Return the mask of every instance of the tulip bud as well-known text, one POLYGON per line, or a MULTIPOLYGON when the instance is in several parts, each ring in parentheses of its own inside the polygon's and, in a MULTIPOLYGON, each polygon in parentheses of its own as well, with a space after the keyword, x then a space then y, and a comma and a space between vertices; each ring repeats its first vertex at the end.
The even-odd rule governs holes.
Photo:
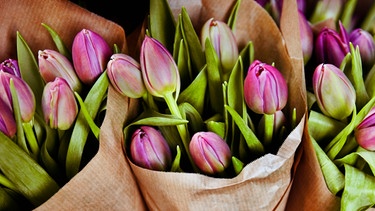
POLYGON ((18 77, 21 77, 20 70, 19 71, 18 61, 13 59, 8 59, 4 61, 0 64, 0 71, 8 72, 9 73, 18 77))
POLYGON ((134 132, 131 138, 130 151, 133 162, 138 165, 145 168, 153 170, 164 171, 168 170, 170 168, 172 161, 172 157, 170 149, 167 142, 163 136, 160 131, 150 126, 142 126, 134 132))
POLYGON ((158 97, 164 97, 166 94, 175 92, 179 95, 180 87, 180 78, 178 69, 176 64, 172 56, 164 46, 160 42, 155 39, 145 35, 141 48, 141 52, 140 61, 143 80, 146 88, 151 95, 158 97))
POLYGON ((301 42, 303 57, 305 65, 309 60, 311 57, 313 50, 314 41, 313 38, 313 32, 310 24, 304 15, 301 11, 298 11, 299 17, 299 25, 301 42))
POLYGON ((87 29, 83 29, 76 35, 73 41, 72 48, 72 54, 73 64, 77 74, 79 78, 83 83, 88 84, 93 84, 95 81, 105 69, 112 53, 111 49, 102 36, 96 33, 87 29))
POLYGON ((42 77, 46 83, 55 80, 56 77, 64 78, 71 88, 71 89, 79 93, 82 88, 82 85, 70 61, 63 55, 56 51, 46 49, 48 50, 41 51, 41 49, 38 53, 39 69, 42 77))
POLYGON ((62 78, 56 77, 54 81, 48 82, 45 86, 42 95, 42 108, 45 120, 49 124, 51 128, 63 130, 69 129, 74 122, 78 113, 78 106, 76 101, 75 96, 68 83, 62 78))
POLYGON ((367 150, 374 151, 375 151, 375 108, 372 108, 370 111, 356 128, 354 131, 354 133, 357 143, 363 148, 367 150))
POLYGON ((263 63, 256 59, 250 66, 247 73, 244 83, 244 95, 245 101, 248 107, 255 112, 261 114, 274 114, 275 112, 284 108, 287 102, 288 96, 288 89, 286 81, 281 73, 274 66, 263 63))
POLYGON ((350 52, 348 40, 347 33, 341 23, 340 25, 340 34, 335 31, 335 30, 325 27, 320 31, 316 39, 315 44, 315 55, 318 63, 326 63, 335 65, 336 67, 340 67, 342 61, 346 55, 350 52))
POLYGON ((375 43, 374 39, 370 33, 360 28, 358 28, 354 30, 349 34, 349 41, 353 43, 353 46, 359 46, 359 49, 361 57, 363 64, 370 66, 374 65, 375 59, 375 43))
POLYGON ((111 83, 118 92, 126 96, 133 98, 139 98, 146 94, 147 91, 144 85, 142 77, 142 73, 140 69, 140 64, 130 56, 123 54, 119 53, 111 56, 111 58, 107 66, 107 71, 108 77, 111 83))
POLYGON ((17 128, 15 119, 14 118, 12 110, 1 100, 0 101, 0 105, 1 109, 0 116, 0 131, 10 138, 14 137, 16 133, 16 128, 17 128))
POLYGON ((352 112, 355 106, 356 96, 355 90, 349 79, 346 76, 339 68, 331 64, 319 64, 316 68, 313 74, 313 90, 316 97, 318 105, 321 110, 325 115, 336 119, 341 120, 349 116, 352 112))
POLYGON ((205 42, 207 38, 210 40, 217 54, 222 67, 224 73, 230 72, 235 64, 238 58, 239 53, 237 43, 234 35, 232 31, 226 23, 218 20, 214 20, 214 18, 210 18, 209 20, 205 22, 202 28, 201 33, 201 42, 204 51, 205 46, 205 42))
POLYGON ((190 154, 193 160, 196 165, 203 173, 211 175, 223 172, 230 165, 231 157, 231 152, 229 147, 225 141, 220 136, 213 132, 196 132, 193 136, 189 145, 190 154))
POLYGON ((27 122, 31 121, 34 116, 35 111, 36 107, 35 97, 31 89, 25 81, 21 78, 17 76, 11 74, 7 72, 0 71, 0 101, 2 100, 9 109, 13 112, 13 103, 10 88, 10 80, 14 80, 13 81, 18 100, 22 121, 27 122))

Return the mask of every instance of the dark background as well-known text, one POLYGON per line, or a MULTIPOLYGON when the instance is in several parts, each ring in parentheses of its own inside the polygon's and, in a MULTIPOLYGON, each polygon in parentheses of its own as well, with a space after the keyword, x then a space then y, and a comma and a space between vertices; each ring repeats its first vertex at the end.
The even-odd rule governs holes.
POLYGON ((88 10, 94 13, 114 22, 122 26, 127 34, 129 34, 134 30, 141 24, 145 17, 148 12, 149 6, 149 0, 127 0, 123 1, 107 0, 71 0, 71 1, 88 10))

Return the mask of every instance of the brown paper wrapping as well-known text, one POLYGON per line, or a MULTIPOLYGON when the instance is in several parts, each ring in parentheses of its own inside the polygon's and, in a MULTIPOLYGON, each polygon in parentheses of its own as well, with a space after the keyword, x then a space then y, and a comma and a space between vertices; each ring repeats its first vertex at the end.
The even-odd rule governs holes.
MULTIPOLYGON (((281 210, 285 209, 295 170, 294 166, 296 153, 300 156, 300 150, 297 151, 301 141, 305 124, 306 104, 306 96, 303 69, 302 51, 299 43, 293 43, 299 40, 299 31, 290 31, 298 29, 298 22, 287 20, 297 16, 296 1, 285 1, 284 11, 286 15, 282 18, 282 27, 281 31, 268 13, 253 0, 242 0, 234 32, 241 49, 252 39, 254 45, 256 58, 268 63, 275 62, 276 67, 280 70, 287 79, 290 93, 286 112, 290 112, 293 108, 297 108, 298 125, 291 133, 285 141, 276 155, 268 154, 248 164, 238 176, 230 179, 214 178, 199 174, 191 173, 161 172, 148 170, 137 166, 129 160, 132 169, 136 178, 145 201, 150 210, 281 210), (286 35, 291 37, 283 39, 286 35)), ((235 1, 219 0, 214 1, 206 0, 193 0, 188 2, 179 0, 169 0, 170 6, 175 16, 179 15, 182 5, 186 8, 194 26, 198 30, 208 18, 212 17, 216 19, 226 21, 235 1)))
MULTIPOLYGON (((101 127, 99 150, 93 158, 85 167, 54 195, 46 202, 35 210, 101 210, 105 209, 118 210, 145 210, 145 206, 130 169, 122 151, 122 125, 130 120, 131 114, 136 113, 132 109, 137 107, 134 102, 127 99, 117 100, 116 92, 109 91, 108 98, 108 107, 122 107, 115 113, 108 112, 101 127)), ((71 46, 75 35, 84 28, 92 30, 100 34, 110 45, 117 44, 124 53, 127 49, 127 45, 124 30, 118 25, 88 11, 66 0, 41 0, 37 1, 21 0, 7 1, 1 0, 0 17, 2 29, 0 41, 1 50, 0 57, 1 61, 8 58, 16 58, 16 34, 18 30, 33 52, 37 57, 37 50, 56 49, 54 44, 48 32, 40 23, 45 23, 50 26, 60 35, 67 47, 71 46)))

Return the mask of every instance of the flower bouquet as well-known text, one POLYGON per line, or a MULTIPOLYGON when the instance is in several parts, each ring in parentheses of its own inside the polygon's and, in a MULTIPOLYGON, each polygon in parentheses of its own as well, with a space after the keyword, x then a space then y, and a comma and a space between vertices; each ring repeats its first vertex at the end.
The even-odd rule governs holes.
POLYGON ((298 210, 302 207, 309 210, 364 210, 373 208, 375 203, 374 188, 375 181, 374 177, 373 126, 372 122, 374 102, 373 87, 373 76, 375 57, 375 44, 373 36, 373 22, 375 5, 369 1, 323 1, 316 3, 305 1, 299 1, 299 5, 308 4, 310 8, 316 8, 308 15, 301 10, 302 17, 309 21, 313 37, 312 42, 305 42, 312 53, 305 61, 306 81, 308 100, 309 115, 303 143, 304 152, 297 170, 287 207, 288 210, 298 210))
MULTIPOLYGON (((94 46, 97 50, 102 48, 101 44, 108 42, 108 45, 117 46, 118 51, 127 52, 127 46, 123 29, 114 23, 87 11, 68 1, 43 1, 31 2, 19 0, 11 3, 4 0, 1 15, 3 30, 1 42, 3 47, 1 57, 5 62, 1 64, 1 120, 6 124, 1 124, 1 147, 2 154, 0 166, 2 209, 34 209, 39 210, 64 209, 99 209, 107 207, 118 209, 125 207, 142 210, 144 205, 131 171, 125 158, 122 153, 122 143, 115 141, 121 139, 122 133, 116 133, 116 124, 121 129, 123 123, 130 120, 133 108, 131 100, 124 106, 119 119, 106 114, 106 107, 118 103, 115 92, 109 92, 113 88, 109 85, 106 75, 102 74, 91 81, 85 81, 83 85, 73 78, 69 59, 87 55, 86 47, 94 46), (89 143, 94 143, 94 147, 84 150, 89 143), (121 195, 121 199, 112 196, 114 192, 121 195), (83 39, 87 36, 95 43, 83 39), (69 48, 78 44, 78 49, 69 48), (86 84, 93 82, 93 87, 86 84), (99 80, 101 85, 95 86, 99 80), (92 114, 94 106, 96 111, 92 114)), ((80 71, 84 78, 89 79, 94 72, 85 69, 80 71)), ((87 68, 90 64, 78 64, 80 60, 73 66, 76 70, 83 66, 87 68)))
MULTIPOLYGON (((201 0, 188 3, 180 1, 150 1, 150 15, 139 37, 139 55, 115 54, 108 64, 108 75, 112 84, 121 95, 135 99, 139 102, 138 115, 133 121, 124 124, 124 152, 128 159, 148 208, 152 210, 166 210, 170 209, 189 210, 213 209, 218 210, 237 209, 284 210, 294 174, 293 166, 297 149, 301 141, 306 109, 304 85, 302 53, 298 44, 292 43, 300 37, 298 27, 288 20, 296 16, 296 3, 290 0, 284 4, 279 28, 273 18, 256 1, 207 1, 201 0), (265 94, 273 99, 268 101, 270 108, 259 106, 257 112, 248 110, 247 105, 261 101, 252 95, 245 87, 252 90, 259 79, 257 74, 245 80, 245 71, 263 72, 270 81, 263 84, 272 83, 278 92, 265 94), (199 34, 204 34, 208 27, 208 39, 199 40, 199 34), (216 38, 221 37, 219 44, 208 40, 216 38), (223 45, 219 58, 217 54, 219 45, 223 45), (276 115, 276 111, 282 111, 281 116, 276 115), (235 44, 231 41, 235 36, 235 44), (281 127, 277 126, 280 119, 281 127), (240 49, 237 53, 234 48, 240 49)), ((117 115, 121 107, 108 107, 108 113, 113 112, 117 115)))

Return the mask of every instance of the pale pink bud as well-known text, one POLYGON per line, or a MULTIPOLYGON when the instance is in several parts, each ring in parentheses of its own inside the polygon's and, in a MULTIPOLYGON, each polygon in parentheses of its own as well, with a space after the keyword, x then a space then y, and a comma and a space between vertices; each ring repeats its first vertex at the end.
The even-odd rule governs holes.
POLYGON ((63 130, 66 130, 70 128, 74 122, 78 113, 78 106, 73 92, 66 81, 62 78, 57 77, 54 81, 49 82, 45 85, 42 96, 42 108, 45 120, 50 126, 52 128, 63 130))

